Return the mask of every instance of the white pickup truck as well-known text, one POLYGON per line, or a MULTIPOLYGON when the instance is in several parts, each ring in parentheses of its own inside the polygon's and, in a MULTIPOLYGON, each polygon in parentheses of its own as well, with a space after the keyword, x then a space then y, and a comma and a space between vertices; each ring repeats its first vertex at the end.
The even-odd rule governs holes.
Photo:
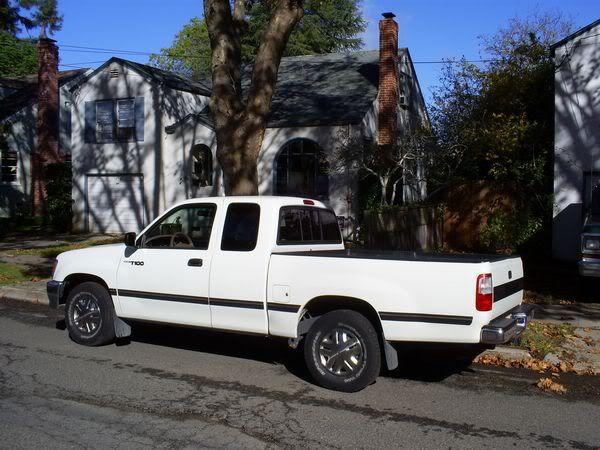
POLYGON ((285 337, 294 348, 304 339, 304 360, 316 382, 325 387, 348 392, 359 390, 376 380, 383 359, 390 370, 398 365, 397 354, 390 342, 405 341, 500 344, 515 338, 523 331, 533 310, 522 304, 523 272, 520 258, 501 256, 422 254, 410 252, 372 252, 361 250, 345 250, 335 214, 318 201, 285 197, 220 197, 188 200, 168 210, 137 235, 127 232, 124 244, 107 245, 66 252, 58 256, 53 278, 46 287, 52 308, 65 304, 65 319, 70 336, 75 342, 86 345, 101 345, 130 334, 129 319, 285 337))

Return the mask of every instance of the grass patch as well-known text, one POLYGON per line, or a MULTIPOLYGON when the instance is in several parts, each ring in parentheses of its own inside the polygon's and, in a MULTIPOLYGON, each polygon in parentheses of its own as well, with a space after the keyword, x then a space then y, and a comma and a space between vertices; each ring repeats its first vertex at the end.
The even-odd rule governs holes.
POLYGON ((30 277, 27 273, 27 269, 21 266, 13 264, 5 263, 0 263, 0 285, 4 285, 20 283, 25 281, 29 281, 30 277))
POLYGON ((533 356, 540 359, 549 353, 555 353, 561 345, 570 337, 574 335, 574 328, 570 323, 560 324, 555 324, 538 321, 530 321, 522 334, 521 334, 519 343, 517 347, 527 350, 533 356))
POLYGON ((85 248, 95 246, 122 242, 122 237, 110 237, 110 238, 95 240, 90 240, 68 244, 62 244, 38 248, 20 249, 9 252, 12 256, 25 255, 35 255, 48 258, 54 258, 59 254, 67 251, 85 248))

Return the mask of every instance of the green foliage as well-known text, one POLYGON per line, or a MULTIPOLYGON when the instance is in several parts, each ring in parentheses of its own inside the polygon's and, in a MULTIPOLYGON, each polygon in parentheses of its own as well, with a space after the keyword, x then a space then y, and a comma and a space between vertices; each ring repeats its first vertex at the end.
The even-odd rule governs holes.
MULTIPOLYGON (((361 15, 358 0, 305 0, 305 14, 290 36, 284 56, 291 56, 337 52, 362 48, 362 41, 358 36, 367 26, 361 15)), ((161 49, 161 53, 151 55, 149 61, 151 65, 196 79, 206 78, 210 76, 211 60, 211 51, 207 27, 203 19, 193 18, 176 36, 171 47, 161 49)), ((271 16, 272 3, 267 0, 255 1, 247 16, 247 29, 241 43, 242 62, 247 63, 252 62, 260 44, 263 32, 271 16)))
POLYGON ((150 55, 149 64, 169 71, 179 73, 185 76, 196 79, 200 79, 209 77, 211 72, 211 52, 208 32, 206 24, 203 19, 193 18, 190 22, 184 26, 182 30, 177 34, 171 47, 161 49, 161 53, 150 55))
POLYGON ((2 50, 0 53, 0 76, 7 77, 19 77, 37 72, 37 48, 33 41, 19 39, 6 32, 0 31, 0 46, 2 50))
POLYGON ((480 243, 485 251, 500 252, 511 252, 531 239, 542 227, 543 223, 542 219, 529 211, 523 210, 510 214, 505 211, 499 210, 489 215, 486 225, 482 228, 480 238, 480 243))
POLYGON ((437 166, 430 171, 429 188, 434 189, 439 184, 447 165, 456 167, 454 178, 458 181, 473 181, 486 180, 496 184, 512 186, 515 194, 516 211, 505 218, 506 212, 490 217, 482 240, 490 247, 514 247, 532 236, 539 228, 548 225, 551 215, 553 136, 554 110, 554 67, 549 45, 569 33, 570 24, 557 14, 534 14, 524 19, 513 19, 495 34, 481 38, 484 52, 493 59, 479 68, 463 60, 460 64, 448 64, 444 69, 440 85, 435 92, 431 115, 441 148, 459 144, 465 149, 458 156, 450 154, 453 161, 437 160, 437 166))
POLYGON ((26 268, 18 265, 0 262, 0 285, 16 284, 21 282, 28 281, 29 279, 26 273, 26 268))
POLYGON ((72 220, 72 200, 71 195, 72 179, 71 168, 69 164, 65 163, 56 163, 46 165, 46 176, 48 181, 46 185, 48 218, 53 228, 57 231, 69 231, 72 220))
MULTIPOLYGON (((304 0, 305 14, 291 34, 285 51, 284 56, 296 56, 314 54, 320 54, 356 50, 362 47, 363 43, 358 36, 366 27, 366 23, 361 15, 358 0, 304 0)), ((251 60, 256 53, 264 30, 271 16, 271 7, 267 1, 256 1, 249 13, 248 30, 242 41, 242 50, 243 58, 247 61, 251 60)))
POLYGON ((558 324, 554 324, 537 321, 530 321, 525 330, 520 337, 518 346, 530 352, 534 357, 543 358, 546 354, 556 352, 565 341, 574 335, 574 328, 570 323, 558 324))

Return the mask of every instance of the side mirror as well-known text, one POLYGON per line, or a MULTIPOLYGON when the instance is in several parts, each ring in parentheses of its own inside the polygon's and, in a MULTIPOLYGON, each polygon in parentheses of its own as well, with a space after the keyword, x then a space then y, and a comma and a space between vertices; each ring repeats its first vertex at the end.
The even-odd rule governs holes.
POLYGON ((124 238, 123 241, 127 247, 135 247, 136 233, 132 232, 129 232, 124 234, 124 238))

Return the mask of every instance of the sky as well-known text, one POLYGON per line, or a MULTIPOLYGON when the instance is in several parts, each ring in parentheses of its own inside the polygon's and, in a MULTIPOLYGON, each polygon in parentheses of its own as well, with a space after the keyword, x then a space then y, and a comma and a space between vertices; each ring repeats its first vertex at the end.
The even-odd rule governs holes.
MULTIPOLYGON (((599 0, 378 0, 374 1, 362 0, 363 15, 369 24, 362 36, 365 50, 378 48, 378 23, 382 12, 393 12, 399 25, 399 46, 409 48, 426 101, 431 98, 431 89, 439 83, 440 65, 427 62, 464 56, 468 59, 481 59, 478 36, 493 34, 498 28, 507 24, 509 19, 516 16, 524 16, 537 10, 559 12, 571 18, 576 30, 600 18, 599 0)), ((176 34, 191 18, 202 15, 203 5, 201 0, 58 0, 59 9, 64 17, 62 30, 52 36, 60 47, 60 70, 66 70, 76 67, 96 67, 113 55, 143 63, 148 62, 148 54, 170 46, 176 34), (113 50, 128 51, 133 53, 116 55, 113 50), (108 49, 101 52, 89 48, 108 49)))

